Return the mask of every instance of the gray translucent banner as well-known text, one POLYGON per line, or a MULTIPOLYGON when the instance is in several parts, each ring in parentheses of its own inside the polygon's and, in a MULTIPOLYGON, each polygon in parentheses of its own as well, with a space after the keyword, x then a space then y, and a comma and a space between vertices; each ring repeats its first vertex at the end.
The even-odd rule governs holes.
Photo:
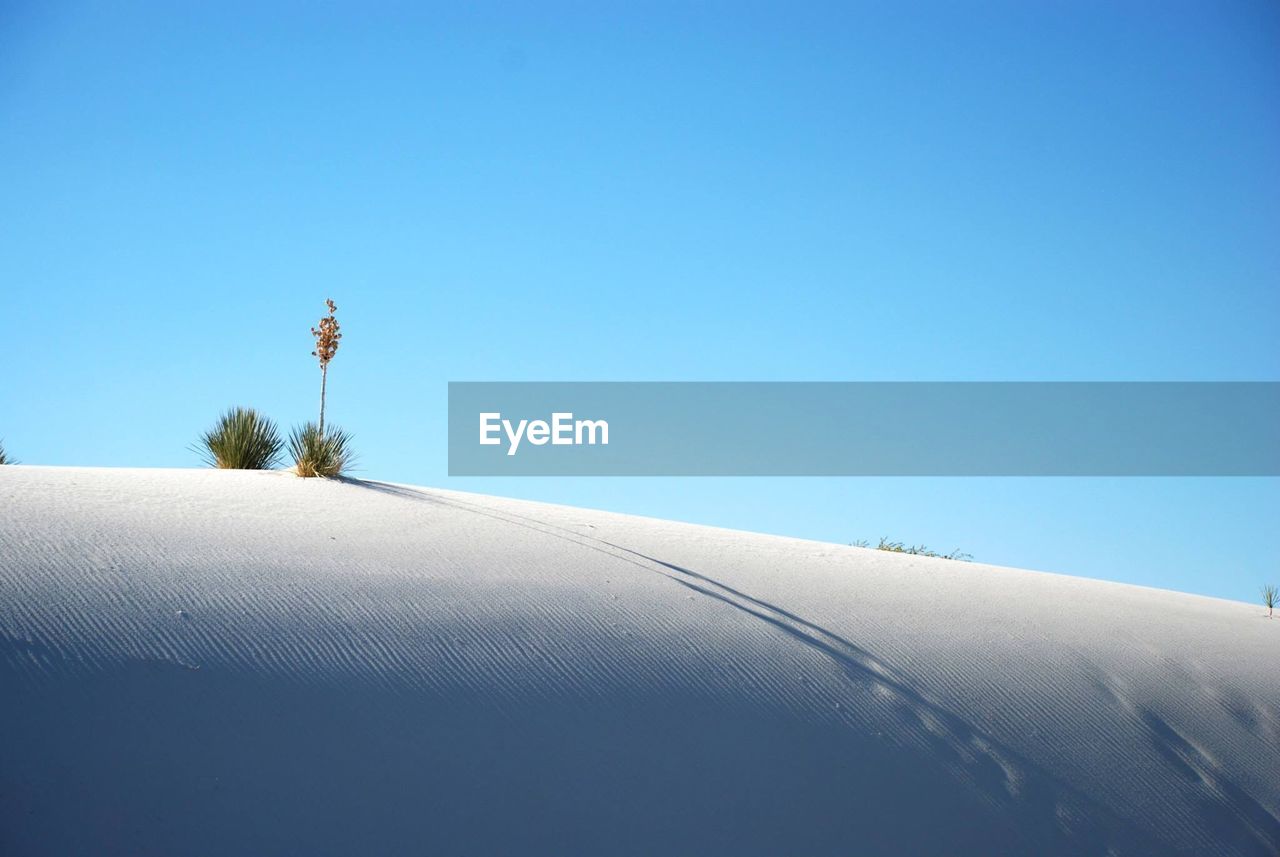
POLYGON ((695 382, 515 383, 449 383, 449 474, 462 476, 1280 476, 1280 382, 1156 383, 1105 382, 841 383, 695 382))

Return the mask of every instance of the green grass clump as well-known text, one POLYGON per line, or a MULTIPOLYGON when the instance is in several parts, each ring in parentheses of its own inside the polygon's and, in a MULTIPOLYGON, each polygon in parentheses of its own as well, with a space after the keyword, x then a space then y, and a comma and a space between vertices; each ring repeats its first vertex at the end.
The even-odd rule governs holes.
POLYGON ((289 440, 289 449, 294 461, 297 475, 301 477, 338 477, 348 471, 354 463, 354 455, 350 449, 351 435, 330 424, 322 433, 315 423, 309 422, 292 430, 289 440))
POLYGON ((197 448, 205 462, 217 468, 262 470, 272 468, 278 463, 283 446, 283 442, 276 426, 272 421, 251 408, 235 407, 223 414, 213 428, 202 436, 197 448))
MULTIPOLYGON (((923 545, 908 545, 899 541, 890 541, 887 537, 882 537, 874 548, 883 551, 962 561, 972 561, 972 555, 956 550, 944 554, 930 549, 923 545)), ((856 547, 872 547, 868 541, 860 540, 851 544, 856 547)))

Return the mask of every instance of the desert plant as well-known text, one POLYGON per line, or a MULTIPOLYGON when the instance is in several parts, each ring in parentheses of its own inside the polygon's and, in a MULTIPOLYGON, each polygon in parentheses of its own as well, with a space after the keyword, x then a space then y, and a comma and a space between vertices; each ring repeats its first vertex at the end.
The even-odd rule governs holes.
POLYGON ((1280 591, 1274 584, 1267 584, 1261 587, 1261 593, 1264 605, 1268 608, 1268 618, 1272 617, 1274 608, 1276 604, 1280 591))
POLYGON ((235 407, 225 412, 212 429, 203 435, 196 449, 209 465, 220 468, 235 469, 270 469, 278 463, 283 445, 278 429, 272 421, 251 408, 235 407))
POLYGON ((320 435, 324 434, 327 377, 328 365, 335 355, 342 335, 339 331, 340 326, 335 317, 336 305, 331 299, 327 299, 326 304, 329 311, 327 316, 321 318, 318 328, 312 327, 311 332, 316 341, 316 350, 311 353, 319 360, 322 378, 318 431, 320 435))
MULTIPOLYGON (((892 541, 885 537, 881 537, 875 549, 883 551, 962 561, 972 561, 972 555, 962 552, 957 549, 945 554, 930 549, 924 545, 907 545, 900 541, 892 541)), ((863 539, 851 543, 851 546, 867 548, 873 547, 868 540, 863 539)))
POLYGON ((3 441, 0 441, 0 466, 9 464, 16 463, 7 457, 3 444, 3 441))
POLYGON ((292 430, 289 440, 289 449, 294 461, 297 475, 301 477, 335 477, 343 475, 354 464, 354 455, 350 448, 351 435, 334 426, 330 426, 328 431, 322 431, 317 424, 309 422, 292 430))

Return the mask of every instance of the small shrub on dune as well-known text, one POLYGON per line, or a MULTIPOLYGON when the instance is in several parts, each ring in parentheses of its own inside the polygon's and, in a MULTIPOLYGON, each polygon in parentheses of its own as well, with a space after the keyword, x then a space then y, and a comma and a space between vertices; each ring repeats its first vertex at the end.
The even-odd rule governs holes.
POLYGON ((283 442, 275 423, 253 409, 237 407, 229 410, 220 417, 214 428, 204 434, 197 448, 206 463, 218 468, 263 470, 273 468, 279 461, 283 446, 283 442))
POLYGON ((1268 609, 1268 618, 1272 617, 1274 608, 1280 595, 1280 590, 1274 585, 1268 584, 1261 587, 1261 592, 1263 603, 1268 609))
MULTIPOLYGON (((957 549, 947 553, 943 553, 932 550, 924 545, 908 545, 900 541, 892 541, 885 537, 881 537, 875 549, 888 552, 961 561, 971 561, 973 556, 957 549)), ((855 547, 869 548, 873 546, 866 540, 859 540, 850 544, 855 547)))
POLYGON ((16 462, 9 458, 6 454, 2 441, 0 441, 0 466, 11 464, 15 464, 16 462))
POLYGON ((301 477, 337 477, 347 472, 354 463, 354 455, 351 450, 351 435, 334 426, 330 426, 322 432, 315 423, 308 422, 292 431, 289 440, 289 449, 294 461, 297 475, 301 477))

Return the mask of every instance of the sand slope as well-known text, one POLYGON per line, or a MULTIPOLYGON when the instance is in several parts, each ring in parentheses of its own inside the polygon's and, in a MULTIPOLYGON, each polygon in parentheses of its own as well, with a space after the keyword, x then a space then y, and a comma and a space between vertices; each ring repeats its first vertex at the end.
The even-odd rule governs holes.
POLYGON ((1280 624, 1250 605, 1106 583, 407 486, 301 480, 277 473, 0 467, 0 852, 6 855, 671 854, 1276 854, 1280 848, 1280 624))

